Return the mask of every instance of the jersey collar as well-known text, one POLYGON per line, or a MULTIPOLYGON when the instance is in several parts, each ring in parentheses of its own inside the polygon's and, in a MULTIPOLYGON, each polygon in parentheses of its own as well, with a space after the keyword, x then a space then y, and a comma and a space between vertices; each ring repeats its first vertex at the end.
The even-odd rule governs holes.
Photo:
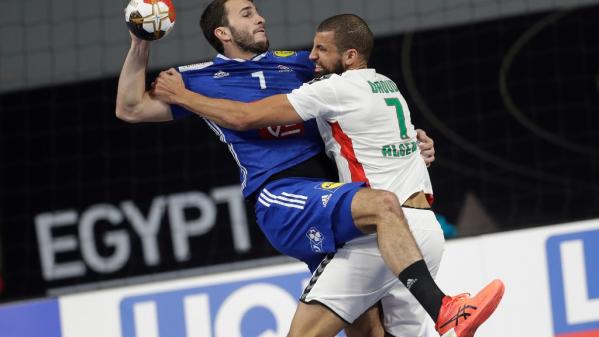
POLYGON ((233 61, 241 63, 248 61, 258 61, 265 57, 269 53, 267 52, 263 53, 255 56, 249 60, 247 60, 236 58, 229 58, 219 53, 216 57, 214 62, 217 64, 220 63, 225 63, 233 61))

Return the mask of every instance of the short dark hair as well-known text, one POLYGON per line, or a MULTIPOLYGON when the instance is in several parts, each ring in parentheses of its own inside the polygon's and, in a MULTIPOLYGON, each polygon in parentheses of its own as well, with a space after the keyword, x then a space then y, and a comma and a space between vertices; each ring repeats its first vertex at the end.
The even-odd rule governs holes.
MULTIPOLYGON (((215 29, 219 27, 228 27, 229 24, 227 16, 228 14, 225 5, 228 0, 214 0, 205 9, 201 16, 200 23, 204 36, 215 50, 220 53, 224 53, 224 47, 221 41, 214 34, 215 29)), ((252 0, 248 0, 252 2, 252 0)))
POLYGON ((337 48, 340 53, 347 51, 349 49, 355 49, 368 61, 374 45, 374 36, 368 25, 363 19, 356 15, 350 14, 341 14, 329 18, 323 21, 317 28, 317 32, 324 32, 333 31, 335 35, 335 43, 337 48))

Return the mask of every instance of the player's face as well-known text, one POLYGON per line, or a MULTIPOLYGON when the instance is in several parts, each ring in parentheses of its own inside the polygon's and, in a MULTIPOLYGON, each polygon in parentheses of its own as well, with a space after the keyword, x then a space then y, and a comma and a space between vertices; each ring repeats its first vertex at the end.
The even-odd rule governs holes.
POLYGON ((314 38, 313 48, 310 54, 310 59, 315 62, 316 66, 315 71, 316 75, 320 76, 333 73, 340 74, 345 71, 342 60, 342 55, 336 46, 334 38, 334 32, 330 31, 323 32, 317 32, 314 38))
POLYGON ((229 25, 233 41, 241 50, 254 53, 260 54, 267 51, 269 47, 269 43, 264 26, 265 20, 258 12, 256 8, 252 2, 245 0, 228 0, 225 5, 227 10, 229 25))

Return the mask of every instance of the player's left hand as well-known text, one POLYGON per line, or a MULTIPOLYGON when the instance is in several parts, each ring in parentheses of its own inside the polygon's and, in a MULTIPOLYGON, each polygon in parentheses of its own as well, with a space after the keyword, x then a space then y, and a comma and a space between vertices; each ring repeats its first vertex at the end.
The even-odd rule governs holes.
POLYGON ((161 72, 156 79, 152 84, 152 90, 151 92, 153 97, 159 100, 169 104, 177 104, 177 95, 181 94, 185 90, 185 86, 181 74, 173 68, 169 69, 161 72))
POLYGON ((419 146, 421 151, 421 155, 425 162, 427 167, 429 167, 435 159, 435 154, 434 143, 433 139, 428 136, 424 130, 420 129, 416 129, 417 135, 417 139, 419 142, 419 146))

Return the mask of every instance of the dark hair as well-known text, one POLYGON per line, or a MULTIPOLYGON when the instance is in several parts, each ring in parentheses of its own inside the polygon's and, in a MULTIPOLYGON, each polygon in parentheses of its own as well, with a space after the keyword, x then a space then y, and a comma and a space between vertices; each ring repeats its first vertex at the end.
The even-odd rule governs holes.
POLYGON ((374 39, 373 34, 366 22, 363 19, 356 15, 350 14, 341 14, 329 18, 323 21, 317 28, 317 32, 333 31, 335 36, 335 43, 337 48, 340 53, 347 51, 349 49, 355 49, 368 61, 374 45, 374 39))
POLYGON ((224 53, 224 47, 221 41, 214 34, 215 29, 219 27, 227 27, 229 24, 227 16, 227 11, 225 5, 228 0, 214 0, 209 4, 201 15, 200 23, 204 36, 215 50, 220 53, 224 53))

